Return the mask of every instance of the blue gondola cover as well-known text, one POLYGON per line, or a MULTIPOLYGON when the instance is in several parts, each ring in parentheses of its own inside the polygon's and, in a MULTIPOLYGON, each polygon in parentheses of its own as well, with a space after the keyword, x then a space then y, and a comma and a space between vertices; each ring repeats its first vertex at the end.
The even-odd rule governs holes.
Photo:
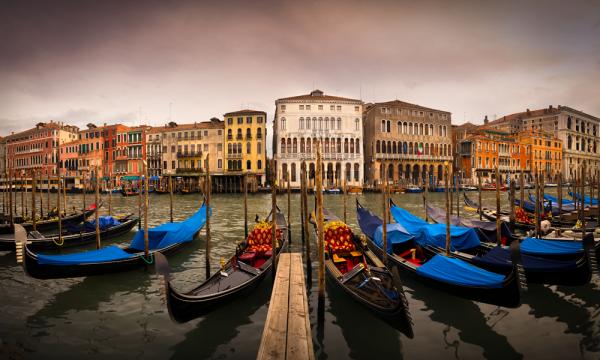
MULTIPOLYGON (((397 223, 387 224, 387 252, 391 254, 393 244, 398 244, 413 240, 414 238, 403 226, 397 223)), ((383 248, 383 226, 379 225, 375 231, 374 242, 379 248, 383 248)))
MULTIPOLYGON (((399 223, 411 234, 415 236, 415 241, 422 245, 431 245, 439 247, 445 247, 446 237, 446 228, 445 224, 430 224, 412 214, 406 210, 397 206, 392 206, 391 211, 393 218, 399 223)), ((458 250, 463 250, 477 247, 481 244, 475 229, 450 225, 451 237, 451 248, 458 250)))
POLYGON ((583 243, 579 241, 574 241, 548 240, 533 238, 525 238, 521 243, 521 251, 523 254, 540 255, 561 255, 578 254, 583 252, 583 243))
MULTIPOLYGON (((576 268, 577 266, 576 262, 571 260, 556 260, 536 257, 523 254, 522 257, 522 263, 525 269, 538 272, 543 271, 568 271, 576 268)), ((508 268, 512 268, 512 261, 510 255, 510 250, 501 246, 497 246, 492 249, 483 256, 477 256, 473 258, 473 262, 477 265, 485 265, 485 264, 508 268)))
POLYGON ((436 255, 415 270, 419 275, 443 282, 460 286, 482 287, 491 288, 502 288, 504 279, 504 276, 499 274, 482 269, 461 260, 455 258, 451 258, 441 255, 436 255))
POLYGON ((42 265, 46 264, 49 265, 60 265, 65 266, 70 265, 89 264, 107 262, 126 259, 131 257, 135 257, 135 255, 127 253, 122 249, 113 245, 101 249, 75 253, 62 255, 49 255, 37 254, 38 263, 42 265))

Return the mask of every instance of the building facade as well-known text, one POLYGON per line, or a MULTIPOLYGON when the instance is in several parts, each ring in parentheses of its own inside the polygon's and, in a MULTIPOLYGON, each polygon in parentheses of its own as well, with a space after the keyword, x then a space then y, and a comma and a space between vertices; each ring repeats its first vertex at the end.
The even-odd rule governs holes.
MULTIPOLYGON (((251 110, 242 110, 224 114, 225 133, 224 136, 226 176, 237 178, 247 174, 250 188, 255 189, 266 181, 266 113, 261 111, 251 110)), ((239 183, 238 179, 233 179, 234 182, 239 183)))
POLYGON ((530 110, 505 116, 489 123, 488 126, 515 134, 525 131, 536 131, 549 134, 561 141, 563 148, 561 162, 561 173, 567 178, 572 178, 581 167, 585 160, 588 170, 594 173, 600 170, 600 119, 596 117, 566 106, 551 107, 534 110, 530 110))
POLYGON ((0 176, 2 176, 3 177, 6 171, 6 140, 4 137, 0 137, 0 176))
POLYGON ((78 127, 66 125, 51 121, 47 123, 39 123, 33 128, 18 133, 14 133, 6 137, 6 148, 7 168, 13 175, 17 174, 22 175, 32 170, 41 171, 43 175, 49 174, 56 175, 59 158, 59 149, 61 144, 73 141, 78 139, 78 127))
POLYGON ((156 127, 149 129, 146 133, 146 148, 148 168, 148 174, 150 177, 162 175, 162 144, 163 128, 156 127))
POLYGON ((360 100, 328 95, 319 90, 314 90, 310 94, 278 99, 275 103, 276 107, 274 122, 273 153, 276 166, 277 177, 281 183, 290 174, 291 187, 300 188, 300 169, 302 161, 306 161, 309 174, 310 187, 314 182, 317 146, 321 143, 324 185, 328 187, 341 187, 346 180, 349 186, 363 186, 363 131, 362 120, 363 102, 360 100))
POLYGON ((381 183, 385 169, 388 182, 407 182, 420 183, 428 173, 432 182, 443 178, 443 163, 452 161, 451 113, 445 111, 437 110, 396 100, 382 103, 367 104, 364 113, 365 163, 366 181, 371 187, 381 183))

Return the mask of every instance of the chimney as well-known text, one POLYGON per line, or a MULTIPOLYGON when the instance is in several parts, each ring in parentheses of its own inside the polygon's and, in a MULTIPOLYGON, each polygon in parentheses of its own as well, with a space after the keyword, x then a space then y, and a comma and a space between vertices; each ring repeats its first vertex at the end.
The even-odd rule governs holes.
POLYGON ((489 122, 487 114, 484 119, 484 123, 486 126, 489 122))
POLYGON ((553 109, 553 105, 549 105, 549 110, 552 111, 553 109))
POLYGON ((526 111, 527 115, 531 115, 531 112, 529 108, 527 108, 526 111))

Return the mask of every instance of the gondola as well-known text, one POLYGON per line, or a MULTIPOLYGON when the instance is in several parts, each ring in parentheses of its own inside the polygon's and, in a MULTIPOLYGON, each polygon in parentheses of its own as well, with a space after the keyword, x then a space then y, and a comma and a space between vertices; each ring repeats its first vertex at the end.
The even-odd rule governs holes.
POLYGON ((181 188, 180 190, 179 188, 178 194, 181 195, 187 195, 195 193, 195 192, 187 188, 181 188))
MULTIPOLYGON (((358 237, 353 234, 350 228, 337 217, 324 209, 325 268, 329 278, 348 295, 410 338, 413 338, 412 322, 402 284, 396 270, 394 274, 387 269, 383 263, 366 245, 361 243, 358 237)), ((317 235, 317 227, 313 214, 311 221, 317 235)))
MULTIPOLYGON (((79 224, 92 215, 93 215, 97 208, 95 204, 91 204, 83 211, 62 217, 62 224, 66 226, 66 224, 71 224, 75 225, 79 224)), ((58 230, 58 216, 51 217, 42 219, 36 221, 36 230, 41 232, 54 231, 58 230)), ((22 223, 18 223, 28 232, 33 231, 33 223, 30 221, 22 223)), ((4 226, 1 232, 13 233, 15 231, 9 226, 4 226)))
MULTIPOLYGON (((554 197, 550 196, 548 199, 548 195, 544 195, 544 200, 546 211, 548 211, 551 207, 553 216, 559 216, 560 214, 558 201, 554 197), (556 200, 551 200, 553 198, 556 200)), ((569 203, 565 203, 563 199, 562 208, 562 212, 565 213, 571 212, 576 210, 573 202, 569 203)), ((530 208, 534 210, 535 205, 532 205, 536 203, 536 198, 537 197, 530 193, 528 193, 531 206, 530 208)), ((516 200, 514 204, 517 204, 516 200)))
POLYGON ((123 188, 122 190, 121 188, 121 194, 125 197, 135 196, 139 196, 140 194, 140 192, 132 189, 127 189, 123 188))
POLYGON ((60 255, 45 255, 33 252, 28 246, 26 236, 21 235, 17 240, 17 254, 22 252, 24 257, 23 262, 24 269, 29 276, 40 279, 63 278, 99 275, 130 270, 138 267, 142 267, 152 262, 155 255, 159 253, 168 254, 176 251, 192 241, 206 222, 206 209, 204 204, 194 215, 184 221, 177 223, 166 223, 149 229, 149 257, 145 259, 144 230, 138 231, 129 245, 124 247, 112 245, 96 250, 60 255))
MULTIPOLYGON (((489 271, 470 264, 462 260, 438 254, 432 256, 423 250, 420 243, 427 235, 423 233, 411 234, 399 224, 395 223, 390 225, 388 240, 388 260, 394 265, 405 273, 426 284, 443 290, 461 297, 486 303, 508 307, 518 307, 520 303, 520 284, 525 281, 523 272, 519 270, 520 260, 520 255, 518 242, 512 242, 510 253, 513 266, 508 276, 489 271)), ((367 236, 369 248, 381 259, 383 255, 382 241, 376 238, 376 234, 382 225, 382 220, 357 202, 357 218, 362 231, 367 236)))
MULTIPOLYGON (((504 222, 503 224, 501 245, 495 244, 496 230, 494 223, 461 218, 455 215, 450 215, 450 220, 452 225, 470 228, 475 230, 479 236, 480 244, 474 243, 466 247, 454 246, 450 255, 457 258, 488 270, 505 274, 511 272, 512 266, 509 251, 505 246, 505 239, 512 239, 518 241, 510 233, 504 222)), ((595 261, 595 255, 592 251, 594 241, 593 234, 588 234, 584 240, 585 251, 578 256, 578 258, 561 260, 545 258, 541 256, 531 255, 523 252, 522 261, 528 282, 535 283, 566 285, 584 285, 590 281, 593 270, 592 265, 595 261)), ((446 219, 446 211, 426 204, 429 218, 436 223, 444 223, 446 219)), ((414 215, 408 213, 404 210, 392 204, 394 219, 401 223, 404 216, 413 217, 414 215)), ((443 253, 445 249, 434 244, 427 244, 424 249, 433 253, 443 253)))
MULTIPOLYGON (((598 205, 598 200, 597 198, 593 198, 587 195, 585 195, 583 203, 588 206, 591 205, 598 205)), ((575 199, 579 202, 583 201, 582 200, 582 197, 580 193, 574 193, 571 191, 569 191, 569 195, 574 199, 575 199)))
MULTIPOLYGON (((589 253, 590 262, 594 264, 596 258, 600 256, 600 241, 594 241, 593 232, 588 233, 591 237, 583 240, 562 237, 550 236, 542 238, 537 238, 527 237, 522 239, 511 232, 506 222, 501 222, 501 245, 507 245, 516 240, 521 242, 521 253, 533 256, 561 260, 577 260, 581 258, 585 251, 589 253)), ((483 246, 490 248, 496 246, 496 223, 491 221, 483 221, 468 219, 454 215, 450 215, 451 224, 474 229, 478 234, 483 246)), ((441 223, 445 222, 446 214, 444 210, 427 205, 427 212, 429 217, 435 222, 441 223)), ((394 207, 396 205, 391 202, 394 207)))
MULTIPOLYGON (((271 272, 273 253, 271 245, 272 238, 271 213, 266 220, 257 224, 243 243, 239 244, 235 254, 227 261, 221 264, 221 268, 206 280, 191 290, 184 292, 176 290, 170 280, 170 271, 167 259, 157 253, 155 265, 157 273, 164 278, 167 305, 171 319, 176 322, 183 323, 203 315, 235 298, 243 296, 251 291, 271 272)), ((278 245, 274 254, 278 257, 288 240, 287 222, 283 213, 277 208, 276 216, 278 245)))
MULTIPOLYGON (((69 224, 61 239, 56 235, 44 235, 37 231, 32 231, 28 233, 28 248, 32 250, 39 250, 56 249, 83 245, 91 243, 96 240, 95 225, 95 221, 88 221, 81 225, 75 225, 69 224)), ((102 240, 109 239, 127 233, 138 223, 139 219, 131 215, 127 215, 116 218, 106 217, 100 217, 100 235, 102 240)), ((15 251, 15 239, 14 232, 0 235, 0 251, 15 251)))

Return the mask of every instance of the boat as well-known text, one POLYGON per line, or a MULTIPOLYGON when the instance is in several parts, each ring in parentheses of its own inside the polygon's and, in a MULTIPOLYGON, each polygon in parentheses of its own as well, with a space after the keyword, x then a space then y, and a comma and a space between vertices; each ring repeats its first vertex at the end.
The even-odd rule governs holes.
MULTIPOLYGON (((552 244, 542 244, 538 251, 529 244, 521 244, 522 261, 527 281, 533 283, 537 283, 574 286, 587 284, 591 279, 596 256, 595 251, 591 251, 594 245, 594 239, 593 234, 587 234, 583 241, 582 248, 586 250, 578 255, 575 259, 554 259, 545 257, 544 249, 548 250, 552 244), (533 254, 527 253, 530 247, 534 250, 533 254)), ((478 233, 480 242, 473 242, 466 245, 458 244, 453 244, 452 256, 488 270, 506 274, 512 270, 512 265, 508 248, 504 246, 511 241, 519 241, 517 237, 501 234, 501 244, 495 243, 495 224, 490 222, 466 219, 450 214, 451 225, 474 229, 478 233)), ((395 220, 401 223, 406 219, 417 224, 419 219, 405 210, 392 204, 392 212, 395 220)), ((436 223, 446 223, 446 211, 427 204, 427 215, 436 223)), ((433 253, 443 253, 445 249, 434 244, 428 244, 423 248, 433 253)), ((421 220, 426 227, 426 221, 421 220)), ((545 242, 554 240, 542 240, 545 242)))
MULTIPOLYGON (((328 276, 335 285, 341 289, 350 297, 371 311, 410 338, 413 338, 412 323, 407 302, 399 276, 396 269, 394 274, 387 269, 383 263, 366 245, 361 243, 358 237, 353 234, 351 229, 336 216, 324 209, 325 268, 328 276)), ((318 232, 313 213, 311 219, 316 235, 318 232)))
POLYGON ((391 186, 389 189, 389 193, 394 194, 400 194, 405 192, 405 188, 399 185, 395 185, 397 186, 391 186))
POLYGON ((554 183, 547 183, 546 182, 545 187, 551 188, 555 188, 558 187, 558 184, 554 183))
POLYGON ((347 189, 347 193, 350 194, 362 194, 362 187, 358 186, 348 186, 347 189))
MULTIPOLYGON (((32 250, 40 250, 64 248, 82 245, 91 243, 96 240, 95 225, 95 219, 86 222, 81 225, 77 225, 67 224, 66 230, 60 239, 58 235, 45 235, 37 231, 33 231, 29 232, 27 238, 28 244, 28 248, 32 250)), ((102 240, 108 239, 127 233, 138 223, 139 219, 131 215, 127 215, 115 218, 108 216, 103 216, 99 218, 100 228, 100 236, 102 240)), ((15 241, 14 232, 0 235, 0 251, 15 251, 15 241)))
POLYGON ((185 221, 174 223, 166 223, 149 229, 148 233, 149 241, 149 256, 145 259, 144 231, 140 230, 135 235, 129 245, 125 246, 112 245, 96 250, 66 254, 50 255, 35 253, 27 244, 26 234, 17 239, 17 253, 22 252, 24 257, 23 262, 24 270, 29 276, 40 279, 63 278, 99 275, 130 270, 150 264, 158 253, 166 254, 173 253, 192 241, 206 222, 206 209, 204 203, 199 210, 185 221))
POLYGON ((461 185, 460 188, 460 190, 465 191, 476 191, 479 189, 475 186, 465 185, 461 185))
MULTIPOLYGON (((590 196, 586 195, 585 194, 584 200, 584 204, 589 206, 590 205, 598 205, 598 199, 596 198, 591 198, 590 196)), ((578 203, 582 201, 582 197, 580 193, 574 193, 571 191, 569 191, 569 195, 574 199, 577 199, 578 203)))
MULTIPOLYGON (((96 204, 90 204, 85 210, 68 215, 63 215, 61 220, 64 227, 68 224, 76 225, 79 224, 89 217, 94 214, 97 209, 96 204)), ((41 232, 52 231, 56 231, 58 228, 58 216, 56 216, 56 212, 54 212, 54 216, 44 218, 36 221, 36 230, 41 232)), ((33 230, 33 223, 30 221, 24 222, 14 221, 20 225, 28 232, 33 230)), ((4 230, 12 233, 15 231, 7 225, 4 230)))
MULTIPOLYGON (((272 238, 271 213, 264 222, 259 222, 249 234, 247 240, 239 244, 234 255, 221 263, 221 269, 199 285, 188 291, 182 292, 174 288, 170 278, 170 270, 166 258, 157 253, 155 265, 157 273, 163 277, 164 281, 167 306, 171 319, 176 322, 183 323, 206 314, 212 310, 234 299, 249 293, 271 272, 273 253, 271 245, 272 238)), ((283 213, 277 208, 276 215, 278 245, 274 253, 278 257, 288 240, 287 222, 283 213)))
MULTIPOLYGON (((496 191, 496 184, 494 183, 486 183, 482 185, 481 190, 484 191, 496 191)), ((507 189, 506 185, 502 184, 500 188, 500 191, 506 191, 507 189)))
POLYGON ((325 188, 324 190, 323 188, 323 193, 326 194, 342 194, 343 192, 338 188, 325 188))
MULTIPOLYGON (((526 230, 531 230, 535 228, 534 218, 533 220, 526 211, 519 207, 515 208, 515 228, 526 230)), ((464 198, 465 208, 471 211, 479 212, 479 204, 470 199, 465 193, 464 198)), ((497 221, 496 220, 496 211, 483 207, 481 209, 481 215, 485 218, 493 222, 497 221)), ((508 213, 500 211, 500 218, 502 222, 510 222, 508 213)))
POLYGON ((140 194, 140 192, 135 190, 132 188, 122 188, 121 190, 121 194, 126 197, 135 196, 139 196, 140 194))
POLYGON ((195 192, 190 189, 186 188, 180 188, 178 192, 179 195, 187 195, 195 193, 195 192))
MULTIPOLYGON (((551 204, 553 211, 553 215, 555 210, 558 215, 559 213, 559 203, 557 198, 550 195, 544 194, 544 199, 546 203, 550 203, 550 206, 551 204)), ((573 202, 567 199, 563 199, 562 202, 562 213, 575 211, 575 207, 573 202)), ((529 197, 531 201, 535 203, 536 201, 536 197, 529 193, 529 197)))
MULTIPOLYGON (((432 256, 423 250, 422 245, 423 241, 439 239, 440 227, 435 230, 427 227, 416 233, 411 233, 398 223, 393 223, 388 230, 388 261, 406 274, 413 277, 419 281, 461 297, 500 306, 511 307, 518 307, 520 303, 520 284, 524 282, 524 275, 519 270, 520 261, 519 242, 511 243, 510 251, 513 268, 507 276, 483 269, 456 258, 438 254, 432 256)), ((367 238, 368 247, 381 259, 383 255, 383 249, 382 240, 376 234, 382 223, 381 219, 357 202, 357 215, 359 226, 367 238)), ((445 242, 445 226, 443 226, 443 236, 445 242)))
POLYGON ((405 193, 420 193, 424 190, 422 188, 415 185, 410 185, 405 189, 405 193))

